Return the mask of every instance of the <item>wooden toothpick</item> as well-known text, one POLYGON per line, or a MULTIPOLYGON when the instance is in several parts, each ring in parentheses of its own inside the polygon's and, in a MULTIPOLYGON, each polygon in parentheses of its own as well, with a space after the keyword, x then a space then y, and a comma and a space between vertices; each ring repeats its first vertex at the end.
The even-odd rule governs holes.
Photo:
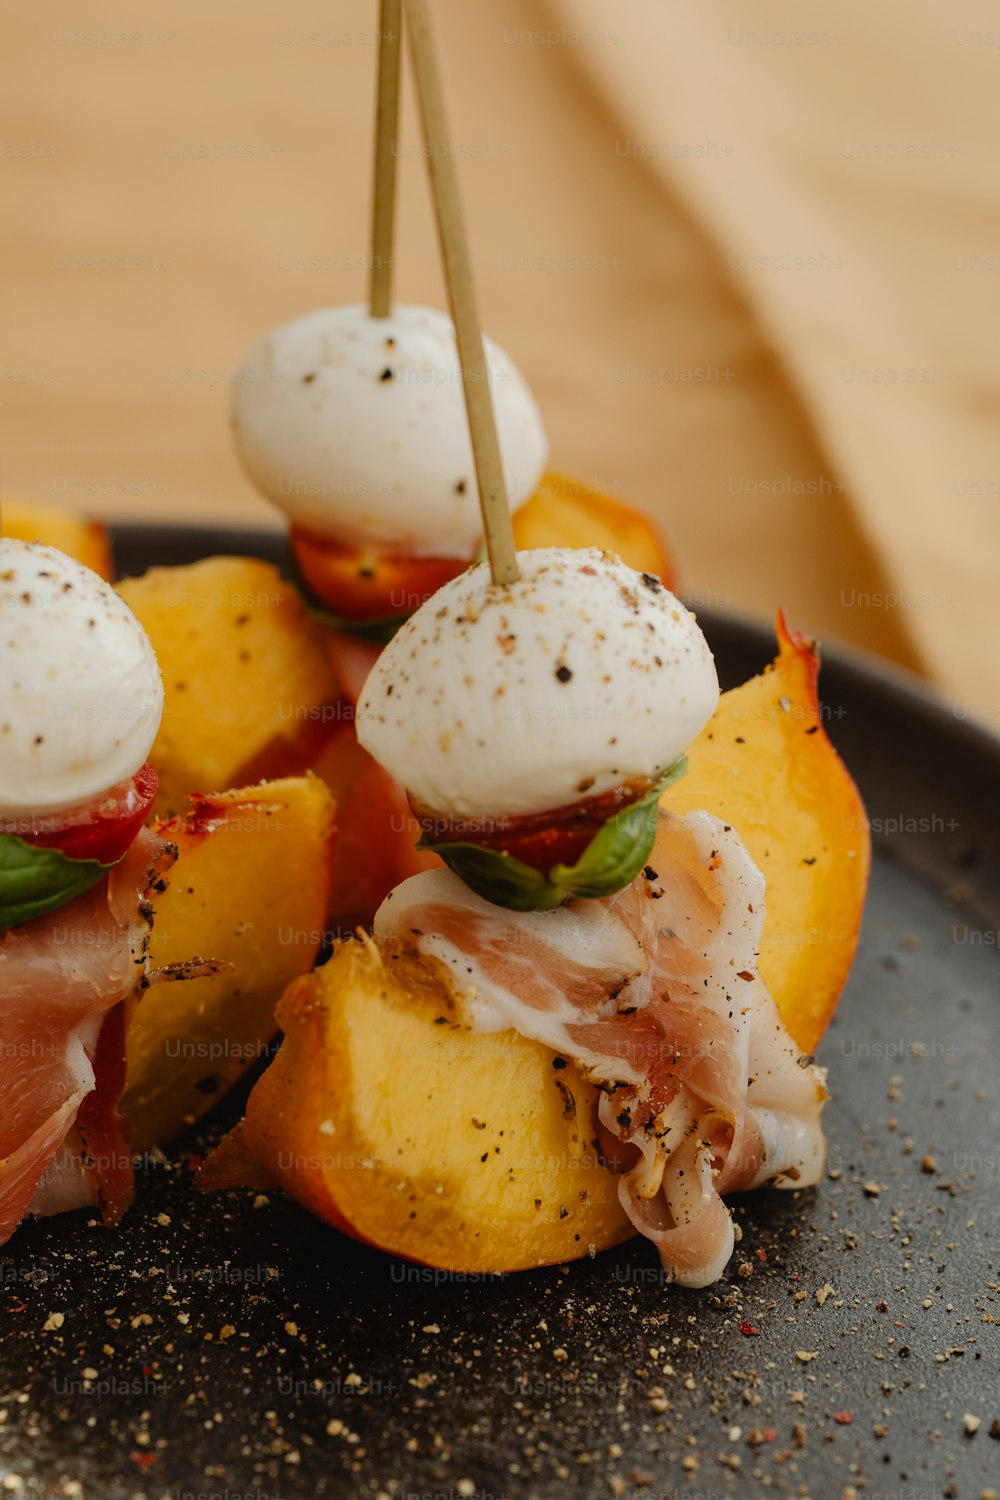
POLYGON ((396 152, 400 75, 401 0, 381 0, 379 21, 380 33, 371 233, 371 258, 369 292, 370 313, 373 318, 386 318, 391 308, 392 263, 395 204, 396 152))
POLYGON ((505 586, 519 578, 514 537, 502 466, 489 378, 457 178, 448 129, 427 0, 404 0, 406 21, 451 312, 455 331, 476 471, 487 553, 494 582, 505 586))

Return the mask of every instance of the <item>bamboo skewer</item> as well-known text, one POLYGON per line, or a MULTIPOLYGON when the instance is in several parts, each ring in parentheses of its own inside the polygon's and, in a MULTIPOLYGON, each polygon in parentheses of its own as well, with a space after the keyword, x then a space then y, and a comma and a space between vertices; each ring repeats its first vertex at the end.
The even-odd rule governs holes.
POLYGON ((428 165, 452 318, 454 323, 481 506, 487 553, 494 583, 507 586, 519 578, 513 531, 505 484, 470 257, 427 0, 404 0, 406 23, 426 146, 428 165))
POLYGON ((371 258, 369 292, 370 313, 373 318, 388 318, 391 307, 392 263, 395 204, 396 154, 400 77, 401 0, 381 0, 379 20, 380 33, 371 233, 371 258))

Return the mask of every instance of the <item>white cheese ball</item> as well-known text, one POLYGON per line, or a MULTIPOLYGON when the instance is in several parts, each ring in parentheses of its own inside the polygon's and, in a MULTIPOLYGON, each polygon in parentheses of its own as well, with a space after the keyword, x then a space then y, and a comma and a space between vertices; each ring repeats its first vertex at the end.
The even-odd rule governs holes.
MULTIPOLYGON (((482 534, 477 485, 453 324, 444 312, 419 306, 396 306, 386 319, 373 319, 363 304, 318 310, 267 333, 246 356, 235 378, 232 410, 237 450, 252 481, 298 525, 349 545, 371 545, 412 555, 472 557, 482 534)), ((549 449, 539 409, 521 373, 501 348, 484 340, 506 484, 512 510, 532 495, 543 473, 549 449)))
POLYGON ((538 549, 517 554, 521 577, 512 587, 495 586, 485 565, 474 567, 444 586, 401 627, 371 671, 357 707, 358 740, 424 808, 446 817, 513 816, 562 807, 664 769, 684 751, 711 716, 720 696, 714 660, 695 618, 655 577, 633 571, 612 554, 595 550, 538 549))
POLYGON ((113 588, 89 568, 51 547, 4 538, 0 542, 0 818, 59 812, 85 803, 132 777, 146 760, 159 728, 163 704, 162 684, 154 651, 142 626, 113 588))

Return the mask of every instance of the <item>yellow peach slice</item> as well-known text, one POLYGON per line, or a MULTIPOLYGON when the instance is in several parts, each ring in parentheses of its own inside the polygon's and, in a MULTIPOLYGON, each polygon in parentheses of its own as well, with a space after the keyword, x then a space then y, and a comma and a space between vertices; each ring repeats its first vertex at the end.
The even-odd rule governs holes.
POLYGON ((23 502, 4 499, 0 508, 0 535, 26 541, 38 541, 64 552, 109 581, 112 577, 112 561, 109 535, 105 525, 68 507, 23 502))
POLYGON ((319 1218, 381 1248, 448 1270, 493 1273, 552 1263, 620 1242, 634 1233, 617 1197, 617 1180, 599 1164, 591 1143, 596 1132, 597 1091, 571 1066, 555 1070, 551 1051, 512 1032, 478 1036, 450 1022, 443 992, 431 973, 410 956, 385 961, 372 942, 339 943, 329 963, 290 986, 277 1010, 285 1036, 278 1057, 254 1087, 242 1126, 204 1166, 197 1184, 203 1190, 259 1179, 247 1165, 247 1156, 319 1218))
POLYGON ((704 808, 732 822, 766 878, 766 915, 760 955, 760 972, 775 998, 789 1031, 806 1053, 814 1051, 830 1019, 850 969, 859 935, 870 865, 870 834, 860 793, 826 734, 817 688, 820 660, 816 642, 798 630, 790 630, 780 614, 777 626, 779 656, 763 673, 723 695, 712 719, 688 751, 689 773, 665 792, 663 803, 678 813, 704 808))
POLYGON ((179 850, 176 862, 150 894, 154 914, 150 953, 153 968, 166 971, 195 957, 214 970, 201 977, 156 983, 147 989, 132 1015, 127 1040, 127 1082, 122 1107, 135 1151, 166 1142, 198 1119, 266 1050, 275 1033, 274 1006, 288 984, 313 966, 322 940, 330 882, 335 806, 324 784, 315 777, 289 779, 194 799, 193 812, 157 825, 157 831, 179 850))
POLYGON ((212 792, 252 778, 251 763, 285 743, 303 748, 290 772, 304 770, 309 763, 302 736, 327 729, 326 713, 339 694, 336 679, 325 649, 323 630, 310 619, 295 589, 281 578, 275 566, 249 557, 212 557, 187 566, 155 568, 118 586, 121 594, 146 629, 160 663, 164 681, 165 703, 162 725, 150 757, 160 776, 159 814, 178 812, 190 792, 212 792))
POLYGON ((545 475, 532 497, 516 513, 513 519, 516 546, 523 550, 548 547, 596 547, 617 553, 625 563, 638 571, 658 575, 669 587, 674 588, 674 567, 667 548, 654 523, 641 512, 571 476, 550 473, 545 475))

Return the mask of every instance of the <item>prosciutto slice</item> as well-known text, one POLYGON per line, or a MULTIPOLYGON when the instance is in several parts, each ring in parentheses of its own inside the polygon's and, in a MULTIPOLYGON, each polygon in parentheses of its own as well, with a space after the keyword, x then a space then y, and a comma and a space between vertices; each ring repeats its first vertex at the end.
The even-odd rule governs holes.
POLYGON ((826 1152, 819 1119, 826 1075, 800 1054, 755 966, 765 913, 763 877, 734 829, 703 811, 681 817, 661 810, 656 845, 646 870, 629 887, 602 901, 572 901, 550 912, 510 913, 479 898, 449 871, 435 870, 412 877, 392 892, 375 917, 375 937, 382 945, 413 948, 435 963, 450 988, 458 1018, 478 1031, 511 1028, 573 1059, 601 1090, 596 1146, 605 1164, 620 1174, 619 1197, 635 1228, 654 1242, 670 1279, 693 1288, 718 1280, 732 1253, 736 1233, 723 1196, 763 1185, 806 1187, 819 1181, 826 1152))
POLYGON ((150 913, 144 897, 149 884, 170 859, 167 844, 144 830, 109 876, 71 902, 45 916, 0 933, 0 1246, 9 1239, 26 1213, 48 1213, 99 1201, 107 1223, 116 1222, 132 1200, 132 1166, 117 1106, 124 1080, 125 1006, 145 984, 150 913))

